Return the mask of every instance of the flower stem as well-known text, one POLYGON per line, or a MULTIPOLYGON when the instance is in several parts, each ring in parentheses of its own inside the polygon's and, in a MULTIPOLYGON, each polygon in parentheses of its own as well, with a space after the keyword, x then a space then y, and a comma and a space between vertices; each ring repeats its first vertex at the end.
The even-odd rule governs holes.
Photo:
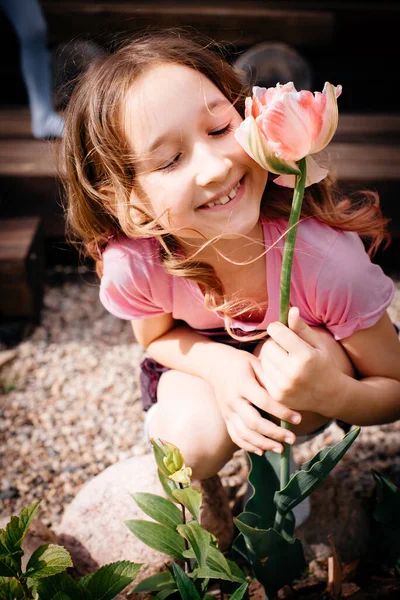
MULTIPOLYGON (((293 196, 291 211, 288 226, 289 231, 286 236, 284 247, 280 285, 280 322, 287 326, 288 322, 288 315, 290 303, 290 284, 292 267, 295 244, 297 232, 297 226, 300 216, 306 180, 306 159, 304 158, 297 162, 302 175, 297 176, 293 196)), ((290 476, 290 444, 284 444, 284 450, 281 456, 280 483, 280 490, 287 486, 290 476)), ((290 430, 291 424, 281 420, 280 427, 290 430)))

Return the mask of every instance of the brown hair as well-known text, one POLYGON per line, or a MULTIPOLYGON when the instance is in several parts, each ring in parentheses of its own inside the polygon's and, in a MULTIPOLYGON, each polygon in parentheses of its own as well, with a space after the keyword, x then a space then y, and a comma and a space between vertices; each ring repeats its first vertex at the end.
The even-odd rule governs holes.
MULTIPOLYGON (((131 192, 135 185, 135 160, 128 146, 121 123, 121 111, 126 95, 139 76, 151 68, 164 63, 172 63, 193 68, 211 80, 236 107, 239 113, 244 117, 244 101, 249 92, 244 86, 239 75, 224 58, 222 47, 214 42, 203 40, 176 28, 159 33, 147 33, 124 45, 109 55, 96 60, 81 78, 73 93, 65 114, 66 123, 62 151, 64 166, 63 176, 67 200, 66 210, 68 230, 83 246, 85 253, 98 261, 110 238, 125 235, 134 238, 156 236, 160 243, 160 257, 166 271, 176 276, 182 276, 197 282, 205 292, 206 306, 212 310, 222 310, 227 317, 226 322, 229 331, 228 316, 236 316, 245 310, 244 303, 226 302, 223 286, 211 265, 181 256, 178 238, 164 231, 159 224, 143 207, 135 207, 136 219, 132 218, 131 192), (109 210, 111 202, 115 209, 109 210)), ((374 252, 384 239, 388 240, 386 221, 381 215, 377 193, 369 191, 361 192, 357 200, 339 197, 331 180, 327 179, 306 189, 301 218, 314 217, 330 226, 359 233, 369 244, 370 253, 374 252)), ((269 218, 289 217, 293 191, 275 185, 269 180, 262 202, 262 212, 269 218)))

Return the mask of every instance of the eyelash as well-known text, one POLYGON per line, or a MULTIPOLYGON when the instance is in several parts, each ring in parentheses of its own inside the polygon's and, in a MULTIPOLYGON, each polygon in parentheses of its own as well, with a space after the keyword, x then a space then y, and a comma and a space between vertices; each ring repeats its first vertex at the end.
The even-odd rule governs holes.
MULTIPOLYGON (((178 153, 173 159, 170 163, 158 169, 160 171, 168 172, 176 168, 177 162, 178 162, 180 157, 181 157, 181 153, 178 153)), ((217 137, 225 135, 230 132, 233 128, 233 126, 230 122, 228 125, 219 130, 210 133, 209 135, 215 137, 217 137)))

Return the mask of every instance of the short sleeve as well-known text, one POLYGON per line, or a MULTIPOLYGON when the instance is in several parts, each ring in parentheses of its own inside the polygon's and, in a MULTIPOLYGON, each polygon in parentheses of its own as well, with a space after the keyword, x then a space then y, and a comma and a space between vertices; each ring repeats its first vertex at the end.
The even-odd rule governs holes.
POLYGON ((394 282, 385 274, 380 266, 372 263, 359 236, 355 233, 351 232, 338 231, 322 265, 316 281, 315 293, 316 311, 317 315, 337 340, 345 338, 359 330, 368 328, 374 325, 382 316, 391 302, 394 294, 394 282))
POLYGON ((150 240, 129 240, 123 243, 113 242, 106 249, 103 254, 103 275, 101 281, 99 294, 101 303, 112 314, 120 318, 130 320, 161 315, 171 312, 170 301, 166 279, 167 275, 159 262, 157 251, 150 240))

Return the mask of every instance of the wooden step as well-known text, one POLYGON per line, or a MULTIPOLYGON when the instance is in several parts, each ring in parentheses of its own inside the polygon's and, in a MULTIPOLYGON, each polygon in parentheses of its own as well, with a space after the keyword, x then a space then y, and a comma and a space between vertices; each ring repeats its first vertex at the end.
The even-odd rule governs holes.
POLYGON ((40 218, 36 217, 24 218, 0 219, 0 320, 27 319, 37 322, 39 321, 43 295, 44 269, 44 249, 40 218))
POLYGON ((49 28, 50 41, 68 40, 83 34, 99 41, 109 39, 112 34, 143 32, 149 27, 167 28, 180 26, 193 27, 199 32, 219 41, 223 40, 243 46, 247 46, 270 39, 278 39, 294 45, 327 46, 332 42, 334 20, 333 13, 328 10, 318 10, 318 5, 309 10, 297 3, 286 3, 286 7, 282 9, 279 2, 267 2, 263 0, 232 0, 228 2, 207 0, 200 3, 178 0, 170 2, 159 1, 136 2, 132 1, 102 2, 89 2, 43 0, 42 4, 49 28))
MULTIPOLYGON (((7 217, 40 215, 43 220, 44 238, 63 238, 65 234, 65 225, 62 206, 62 190, 57 163, 60 149, 60 141, 48 142, 34 140, 30 136, 29 113, 27 109, 11 110, 0 110, 0 215, 7 217)), ((385 214, 392 219, 391 230, 394 237, 400 238, 400 206, 398 199, 400 188, 400 114, 387 115, 379 114, 364 115, 358 114, 340 114, 339 125, 334 139, 323 152, 324 163, 337 175, 339 185, 344 189, 349 190, 363 187, 376 189, 380 193, 385 214)))
MULTIPOLYGON (((326 149, 325 154, 334 167, 340 181, 358 181, 366 185, 370 182, 388 180, 400 181, 400 114, 388 115, 377 114, 377 115, 342 114, 339 118, 338 130, 333 140, 326 149)), ((29 112, 25 109, 14 110, 13 109, 0 110, 0 177, 57 177, 60 143, 34 140, 30 137, 29 112)))

